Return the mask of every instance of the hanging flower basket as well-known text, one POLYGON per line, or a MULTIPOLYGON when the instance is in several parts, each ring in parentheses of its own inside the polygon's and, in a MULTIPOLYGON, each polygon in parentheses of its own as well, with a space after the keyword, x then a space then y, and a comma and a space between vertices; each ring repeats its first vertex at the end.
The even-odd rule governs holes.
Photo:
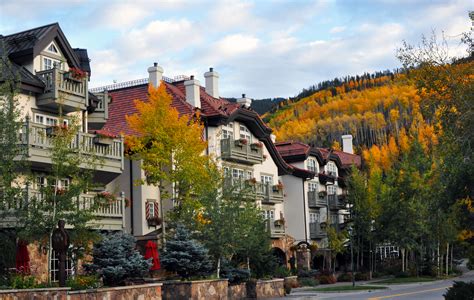
POLYGON ((96 196, 96 198, 101 206, 107 206, 117 201, 117 200, 116 196, 109 192, 105 191, 101 192, 99 192, 96 196))
POLYGON ((70 68, 68 72, 64 73, 64 78, 66 79, 75 81, 80 82, 85 78, 87 77, 87 72, 85 72, 77 68, 70 68))

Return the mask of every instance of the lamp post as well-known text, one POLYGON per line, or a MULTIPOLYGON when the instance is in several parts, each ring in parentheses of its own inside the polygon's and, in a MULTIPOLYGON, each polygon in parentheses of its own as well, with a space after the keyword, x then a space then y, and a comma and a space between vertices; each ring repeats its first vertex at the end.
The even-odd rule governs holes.
POLYGON ((348 229, 350 237, 351 256, 351 270, 352 286, 355 287, 355 277, 354 270, 353 253, 353 242, 352 227, 349 227, 348 229))

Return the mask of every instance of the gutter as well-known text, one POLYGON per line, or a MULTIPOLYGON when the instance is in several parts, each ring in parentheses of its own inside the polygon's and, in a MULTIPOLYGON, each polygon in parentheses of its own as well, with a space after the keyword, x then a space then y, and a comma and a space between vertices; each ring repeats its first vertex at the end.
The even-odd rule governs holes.
POLYGON ((305 238, 306 243, 307 241, 307 228, 306 211, 306 195, 304 185, 305 180, 306 179, 302 178, 303 196, 303 206, 304 216, 303 220, 304 224, 305 238))
POLYGON ((131 235, 133 235, 134 231, 134 213, 133 209, 134 205, 133 188, 133 164, 131 158, 129 162, 130 170, 130 200, 131 206, 130 204, 131 216, 131 235))

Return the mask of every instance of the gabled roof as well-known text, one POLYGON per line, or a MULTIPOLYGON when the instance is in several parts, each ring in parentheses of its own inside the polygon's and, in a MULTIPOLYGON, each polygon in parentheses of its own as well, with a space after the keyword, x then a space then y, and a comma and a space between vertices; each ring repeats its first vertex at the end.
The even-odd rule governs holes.
MULTIPOLYGON (((200 116, 207 126, 215 126, 236 120, 244 123, 254 135, 264 143, 273 159, 278 167, 279 174, 288 174, 294 172, 294 168, 286 163, 277 150, 270 136, 272 130, 267 126, 264 123, 256 112, 237 103, 233 103, 228 101, 223 98, 215 98, 205 92, 205 88, 200 87, 200 97, 201 103, 200 116)), ((123 88, 109 90, 109 94, 112 98, 112 102, 109 106, 109 118, 102 129, 116 135, 123 134, 130 135, 137 134, 127 124, 125 116, 137 113, 133 100, 147 101, 148 95, 148 83, 143 84, 127 86, 123 88)), ((172 107, 176 108, 181 115, 194 115, 195 109, 186 101, 184 81, 177 81, 173 82, 168 80, 162 82, 166 87, 167 91, 172 97, 172 107)), ((311 176, 311 174, 303 172, 307 176, 311 176)))
POLYGON ((60 27, 58 23, 53 23, 47 25, 4 36, 1 36, 1 40, 6 53, 9 58, 14 61, 21 64, 24 61, 31 59, 45 49, 54 39, 67 60, 69 65, 77 68, 81 67, 80 61, 75 52, 71 47, 60 27))
POLYGON ((16 63, 12 62, 8 59, 4 60, 4 59, 0 57, 0 82, 10 79, 15 81, 19 79, 21 83, 25 85, 29 85, 36 88, 44 89, 45 85, 38 77, 32 74, 32 73, 22 66, 17 65, 16 63))

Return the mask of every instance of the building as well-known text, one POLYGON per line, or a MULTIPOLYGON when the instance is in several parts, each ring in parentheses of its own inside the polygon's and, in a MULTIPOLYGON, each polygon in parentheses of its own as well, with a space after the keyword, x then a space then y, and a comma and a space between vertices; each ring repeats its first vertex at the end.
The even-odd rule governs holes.
MULTIPOLYGON (((285 162, 276 149, 271 129, 264 124, 257 113, 250 108, 251 100, 243 95, 235 104, 219 96, 219 74, 211 68, 204 75, 206 81, 204 87, 192 76, 182 76, 174 79, 163 77, 163 69, 156 64, 148 69, 149 78, 93 89, 94 93, 106 95, 111 98, 99 106, 108 107, 108 116, 100 130, 116 135, 121 134, 134 134, 127 125, 125 116, 136 112, 133 99, 147 100, 148 85, 158 86, 162 84, 166 85, 167 92, 173 97, 172 106, 178 110, 181 115, 191 115, 199 108, 201 119, 205 126, 204 138, 208 143, 207 153, 216 157, 219 165, 229 177, 229 184, 237 186, 248 180, 254 182, 255 200, 262 209, 268 222, 268 230, 270 231, 275 252, 281 259, 281 263, 286 263, 288 249, 292 244, 292 238, 287 235, 285 224, 284 199, 284 188, 280 180, 280 175, 295 174, 302 176, 311 176, 308 172, 294 168, 285 162)), ((128 183, 138 179, 144 179, 139 162, 126 160, 124 172, 117 180, 124 189, 126 197, 131 199, 132 205, 127 213, 127 227, 138 240, 144 241, 150 239, 156 240, 161 232, 160 224, 150 224, 147 220, 160 204, 158 187, 144 185, 133 187, 128 183)), ((173 207, 172 200, 167 200, 155 211, 161 215, 173 207)), ((98 97, 103 100, 108 97, 98 97)))
MULTIPOLYGON (((98 141, 96 134, 89 132, 88 116, 95 113, 99 100, 87 90, 91 74, 87 49, 72 48, 58 24, 54 23, 25 31, 0 37, 0 49, 2 68, 1 81, 5 80, 7 71, 18 76, 20 82, 19 103, 22 108, 20 116, 24 123, 21 133, 21 144, 26 148, 26 157, 34 182, 25 184, 27 199, 40 197, 38 190, 40 185, 52 185, 46 182, 45 176, 51 168, 51 140, 48 132, 56 126, 68 124, 68 118, 74 117, 80 120, 80 131, 75 137, 76 145, 84 155, 98 155, 103 162, 95 171, 94 178, 100 186, 98 190, 85 193, 78 200, 78 204, 87 206, 95 199, 95 195, 122 173, 124 160, 123 149, 123 140, 119 137, 111 139, 109 143, 105 144, 98 141), (70 75, 77 70, 85 71, 80 79, 70 75), (64 124, 59 124, 61 109, 64 115, 64 124)), ((119 197, 117 201, 107 207, 103 207, 94 212, 98 218, 90 224, 93 229, 100 230, 119 231, 124 229, 124 199, 119 197)), ((36 264, 37 276, 46 282, 48 274, 53 282, 57 279, 57 260, 53 251, 50 263, 45 251, 38 249, 34 243, 28 246, 32 264, 36 264)), ((0 222, 1 231, 15 227, 15 221, 5 217, 0 222)), ((69 178, 62 178, 54 187, 67 189, 69 185, 69 178)), ((80 167, 89 168, 85 165, 80 167)))
POLYGON ((294 237, 296 245, 306 245, 309 250, 311 245, 316 245, 317 250, 300 253, 306 257, 302 258, 308 268, 311 260, 311 267, 319 269, 323 268, 324 261, 323 256, 327 261, 329 252, 326 227, 330 226, 341 231, 349 214, 345 200, 347 193, 346 178, 353 164, 360 168, 361 160, 360 156, 353 154, 352 147, 352 135, 342 136, 343 140, 344 151, 340 151, 314 147, 300 142, 280 142, 276 144, 277 149, 286 162, 297 168, 312 172, 314 176, 307 178, 296 177, 292 174, 282 175, 282 181, 286 187, 284 205, 284 210, 287 217, 287 233, 294 237))

